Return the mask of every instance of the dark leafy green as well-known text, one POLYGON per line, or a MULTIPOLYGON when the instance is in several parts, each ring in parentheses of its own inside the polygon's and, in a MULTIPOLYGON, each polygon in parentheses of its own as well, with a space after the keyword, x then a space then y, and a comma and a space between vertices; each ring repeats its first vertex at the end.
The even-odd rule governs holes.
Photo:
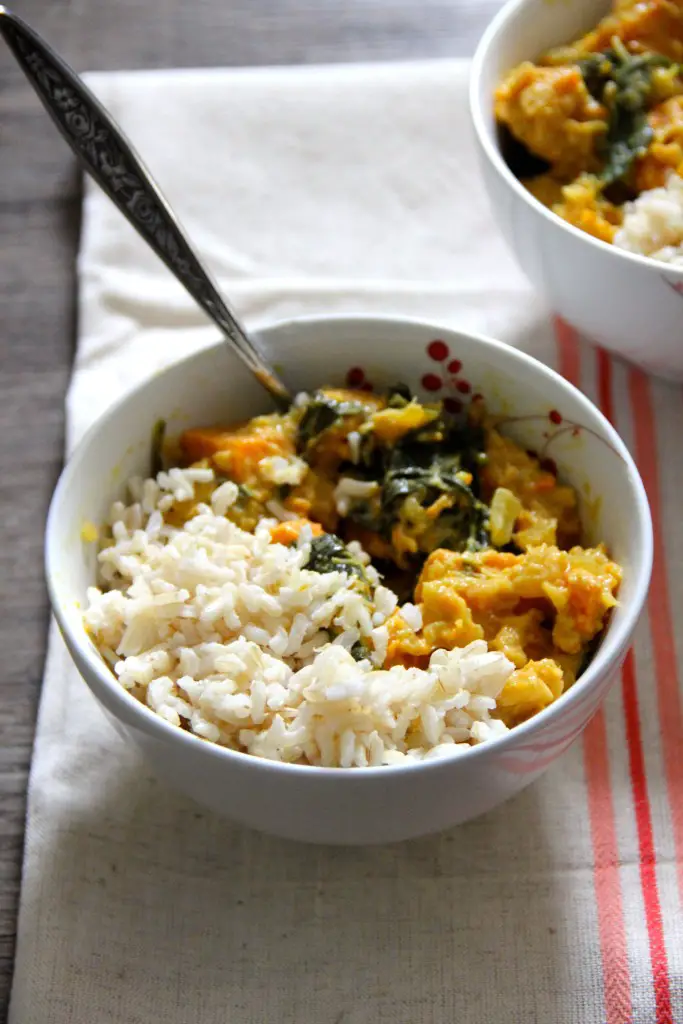
POLYGON ((368 500, 359 500, 352 504, 348 513, 348 518, 360 526, 379 533, 385 534, 383 518, 375 503, 368 500))
POLYGON ((154 477, 164 468, 163 451, 166 429, 166 420, 160 419, 155 424, 152 431, 151 448, 151 476, 154 477))
POLYGON ((633 55, 616 40, 614 48, 588 56, 578 62, 586 86, 591 95, 608 109, 608 131, 599 146, 599 154, 604 162, 599 179, 607 186, 626 180, 636 158, 644 153, 652 140, 653 133, 646 117, 652 103, 653 72, 658 68, 669 68, 674 65, 670 59, 655 53, 633 55))
POLYGON ((407 385, 401 383, 397 383, 388 389, 386 395, 387 406, 390 408, 403 408, 411 402, 413 396, 407 385))
MULTIPOLYGON (((353 467, 353 474, 358 478, 379 481, 381 489, 378 498, 354 502, 349 509, 348 518, 361 527, 372 530, 390 542, 393 527, 399 521, 406 498, 412 497, 425 510, 444 494, 454 499, 451 506, 438 516, 439 545, 457 550, 473 550, 489 544, 488 522, 490 510, 479 498, 479 473, 485 460, 483 432, 468 424, 464 418, 444 413, 432 422, 407 434, 398 442, 390 446, 377 442, 371 431, 362 437, 360 465, 353 467), (463 471, 471 474, 472 482, 469 486, 458 474, 463 471)), ((402 408, 414 398, 409 389, 402 384, 388 390, 387 402, 390 407, 402 408)))
MULTIPOLYGON (((483 431, 469 424, 464 416, 444 412, 430 423, 407 434, 395 443, 387 444, 370 429, 361 430, 356 462, 342 464, 341 473, 364 481, 377 481, 380 486, 378 494, 368 499, 352 503, 345 518, 391 542, 393 528, 401 520, 406 499, 411 498, 425 511, 444 494, 451 498, 450 504, 434 520, 439 546, 460 550, 476 550, 489 544, 489 510, 479 496, 479 474, 485 459, 483 431), (463 472, 472 475, 470 485, 463 476, 463 472)), ((362 414, 367 411, 362 402, 335 400, 317 391, 309 399, 298 428, 298 449, 305 457, 321 433, 345 416, 362 414)), ((326 534, 313 539, 308 567, 323 572, 342 570, 367 583, 364 570, 337 536, 326 534)), ((396 384, 384 392, 387 408, 402 409, 414 399, 410 389, 405 384, 396 384)))
POLYGON ((440 546, 460 550, 475 550, 489 543, 489 509, 478 497, 477 453, 470 448, 472 438, 467 437, 467 431, 451 434, 451 444, 412 444, 392 450, 383 482, 381 496, 382 513, 385 521, 392 522, 397 518, 406 499, 411 496, 425 510, 444 494, 454 499, 452 506, 441 513, 438 520, 443 536, 440 546), (463 471, 472 473, 472 485, 468 485, 457 475, 463 471), (456 438, 460 443, 455 447, 456 438))
POLYGON ((359 639, 352 647, 350 652, 353 658, 357 661, 365 660, 371 658, 372 650, 361 641, 359 639))
POLYGON ((327 429, 344 417, 362 414, 365 408, 361 402, 353 401, 338 401, 320 392, 313 392, 306 406, 298 427, 297 440, 297 447, 300 452, 304 451, 327 429))
POLYGON ((352 577, 357 578, 364 586, 368 586, 368 582, 363 565, 354 557, 340 538, 330 533, 325 533, 313 538, 311 545, 311 551, 305 568, 322 573, 341 571, 352 577))

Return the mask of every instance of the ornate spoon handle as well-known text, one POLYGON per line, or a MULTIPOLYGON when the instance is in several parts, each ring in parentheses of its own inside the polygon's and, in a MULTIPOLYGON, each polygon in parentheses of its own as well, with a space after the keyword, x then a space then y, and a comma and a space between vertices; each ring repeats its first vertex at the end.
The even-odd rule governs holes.
POLYGON ((202 309, 219 327, 229 344, 281 407, 292 401, 288 390, 271 367, 265 362, 224 300, 157 185, 129 142, 111 117, 76 73, 23 21, 0 5, 0 31, 20 66, 61 133, 97 183, 176 277, 202 309))

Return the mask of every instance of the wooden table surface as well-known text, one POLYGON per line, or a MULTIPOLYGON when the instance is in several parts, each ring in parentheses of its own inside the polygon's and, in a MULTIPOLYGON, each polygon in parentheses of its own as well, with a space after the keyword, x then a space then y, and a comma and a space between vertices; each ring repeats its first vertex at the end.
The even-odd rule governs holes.
MULTIPOLYGON (((0 658, 2 689, 0 722, 0 1020, 5 1020, 12 967, 21 872, 26 788, 45 649, 48 609, 42 571, 42 533, 47 504, 62 463, 63 402, 71 365, 75 332, 75 259, 79 235, 80 179, 75 162, 7 51, 0 50, 0 444, 0 658)), ((192 0, 15 0, 13 8, 39 31, 77 70, 382 60, 469 55, 501 0, 192 0)))

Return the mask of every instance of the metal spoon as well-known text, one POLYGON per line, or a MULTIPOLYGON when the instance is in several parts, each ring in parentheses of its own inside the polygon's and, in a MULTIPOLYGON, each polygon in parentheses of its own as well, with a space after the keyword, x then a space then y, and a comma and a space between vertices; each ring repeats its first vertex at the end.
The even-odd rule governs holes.
POLYGON ((292 396, 279 377, 263 358, 222 296, 153 178, 115 122, 76 73, 21 19, 0 5, 0 31, 17 61, 59 130, 93 178, 221 331, 229 345, 271 395, 279 408, 290 406, 292 396))

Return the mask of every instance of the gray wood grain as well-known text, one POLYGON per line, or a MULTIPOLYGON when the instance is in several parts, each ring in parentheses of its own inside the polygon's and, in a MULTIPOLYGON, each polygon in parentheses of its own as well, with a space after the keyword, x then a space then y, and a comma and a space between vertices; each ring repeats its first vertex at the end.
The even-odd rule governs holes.
MULTIPOLYGON (((5 1019, 13 958, 22 851, 26 787, 45 646, 48 615, 42 568, 42 530, 49 497, 61 465, 63 437, 63 401, 71 365, 75 330, 75 258, 79 234, 80 180, 73 159, 5 49, 0 50, 0 466, 0 665, 2 693, 0 704, 0 1021, 5 1019)), ((78 70, 379 60, 469 55, 501 0, 231 0, 144 0, 17 0, 13 6, 78 70)))

